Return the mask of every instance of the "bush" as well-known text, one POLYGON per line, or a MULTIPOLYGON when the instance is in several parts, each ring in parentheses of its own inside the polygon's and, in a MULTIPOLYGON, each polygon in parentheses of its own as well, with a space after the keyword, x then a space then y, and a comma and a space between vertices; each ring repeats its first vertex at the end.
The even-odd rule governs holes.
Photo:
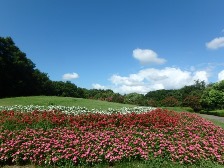
POLYGON ((147 105, 153 107, 158 107, 158 102, 156 100, 152 99, 151 99, 147 101, 147 105))
POLYGON ((207 88, 206 89, 203 93, 201 99, 201 104, 203 108, 207 110, 224 109, 224 80, 221 81, 207 88))
POLYGON ((195 112, 199 112, 202 108, 200 102, 200 97, 196 96, 195 96, 189 95, 191 96, 186 96, 184 100, 183 101, 183 106, 187 107, 191 107, 195 112))
POLYGON ((171 96, 167 97, 161 101, 161 105, 163 106, 172 107, 179 106, 179 102, 175 97, 171 96))

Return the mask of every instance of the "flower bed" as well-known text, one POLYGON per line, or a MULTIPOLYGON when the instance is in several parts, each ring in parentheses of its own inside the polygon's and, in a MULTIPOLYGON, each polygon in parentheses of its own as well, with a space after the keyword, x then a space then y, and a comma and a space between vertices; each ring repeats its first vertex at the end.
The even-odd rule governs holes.
POLYGON ((141 113, 150 111, 156 109, 152 107, 143 107, 145 106, 139 107, 139 106, 131 108, 124 107, 119 109, 108 108, 107 110, 95 109, 87 109, 86 107, 72 106, 62 106, 58 105, 58 106, 53 105, 49 106, 29 105, 25 106, 19 105, 16 105, 12 106, 0 106, 0 111, 5 111, 24 112, 30 112, 38 110, 39 111, 59 111, 68 114, 76 115, 90 113, 110 114, 117 113, 124 114, 133 113, 131 112, 137 113, 141 113))
POLYGON ((64 165, 68 163, 75 165, 80 165, 102 163, 114 163, 123 161, 140 160, 149 160, 158 157, 186 164, 196 163, 202 160, 210 160, 224 165, 224 130, 208 121, 196 115, 188 113, 177 113, 170 111, 158 109, 148 112, 123 114, 119 113, 108 114, 90 113, 76 115, 63 113, 57 110, 47 111, 40 111, 36 110, 31 112, 3 111, 0 114, 0 163, 6 164, 11 163, 31 163, 39 165, 64 165))

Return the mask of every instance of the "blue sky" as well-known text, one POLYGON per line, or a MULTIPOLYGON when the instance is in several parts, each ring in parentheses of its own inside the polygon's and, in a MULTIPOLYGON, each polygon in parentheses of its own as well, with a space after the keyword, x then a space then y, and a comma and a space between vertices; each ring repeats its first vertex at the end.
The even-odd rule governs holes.
POLYGON ((65 81, 68 80, 80 87, 89 89, 93 88, 102 89, 111 89, 116 92, 123 93, 129 93, 134 92, 146 94, 149 91, 160 89, 176 89, 188 85, 193 84, 196 79, 203 80, 207 83, 214 82, 224 79, 224 2, 223 0, 37 0, 0 0, 0 36, 5 37, 9 36, 12 37, 16 45, 35 63, 37 68, 44 72, 48 73, 51 80, 57 81, 61 80, 65 81))

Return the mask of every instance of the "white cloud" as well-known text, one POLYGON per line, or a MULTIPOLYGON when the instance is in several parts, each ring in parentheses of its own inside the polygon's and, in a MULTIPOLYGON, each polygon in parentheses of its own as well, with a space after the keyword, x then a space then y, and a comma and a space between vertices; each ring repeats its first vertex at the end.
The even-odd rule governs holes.
POLYGON ((107 88, 105 86, 98 84, 92 84, 93 89, 101 89, 105 90, 107 88))
POLYGON ((67 73, 63 75, 62 78, 64 80, 72 80, 80 77, 79 76, 77 73, 67 73))
POLYGON ((217 49, 223 47, 224 47, 224 37, 218 37, 214 39, 207 43, 206 42, 206 47, 209 49, 217 49))
POLYGON ((208 76, 209 76, 208 72, 204 71, 199 71, 195 72, 195 73, 193 77, 194 81, 198 80, 201 81, 205 81, 203 82, 208 83, 208 76))
POLYGON ((167 61, 166 60, 162 58, 158 58, 158 57, 157 53, 152 50, 148 49, 137 49, 133 50, 133 57, 138 60, 140 61, 140 63, 144 65, 154 63, 159 64, 163 64, 167 61))
POLYGON ((219 71, 218 77, 218 81, 224 80, 224 71, 223 69, 220 73, 219 71))
POLYGON ((150 91, 161 89, 178 89, 185 86, 186 85, 191 85, 195 83, 195 80, 204 80, 207 84, 208 82, 208 75, 206 71, 197 71, 193 72, 189 71, 184 71, 178 68, 167 67, 163 69, 158 69, 150 68, 141 70, 137 73, 135 74, 131 74, 128 76, 123 76, 115 75, 111 76, 110 80, 114 86, 112 89, 116 92, 123 93, 121 94, 127 93, 131 93, 135 92, 145 94, 150 91))
POLYGON ((145 78, 141 78, 143 77, 136 75, 138 74, 132 74, 128 77, 124 77, 117 75, 113 75, 110 79, 110 80, 113 84, 117 85, 136 86, 143 84, 141 81, 145 78))
POLYGON ((134 93, 138 93, 143 94, 147 93, 149 89, 147 86, 134 86, 122 85, 119 87, 117 87, 113 89, 115 91, 113 92, 118 92, 122 94, 134 93))

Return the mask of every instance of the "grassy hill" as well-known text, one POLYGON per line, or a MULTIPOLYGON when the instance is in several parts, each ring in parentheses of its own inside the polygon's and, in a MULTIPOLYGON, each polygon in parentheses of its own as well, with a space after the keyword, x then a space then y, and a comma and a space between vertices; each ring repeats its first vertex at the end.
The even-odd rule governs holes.
POLYGON ((39 105, 44 106, 53 105, 72 106, 78 106, 85 107, 89 109, 94 109, 92 108, 105 110, 109 108, 116 108, 129 107, 133 107, 136 105, 125 104, 109 102, 97 100, 87 99, 77 98, 67 97, 47 96, 31 96, 29 97, 24 97, 6 98, 0 99, 0 106, 4 106, 21 105, 39 105))

